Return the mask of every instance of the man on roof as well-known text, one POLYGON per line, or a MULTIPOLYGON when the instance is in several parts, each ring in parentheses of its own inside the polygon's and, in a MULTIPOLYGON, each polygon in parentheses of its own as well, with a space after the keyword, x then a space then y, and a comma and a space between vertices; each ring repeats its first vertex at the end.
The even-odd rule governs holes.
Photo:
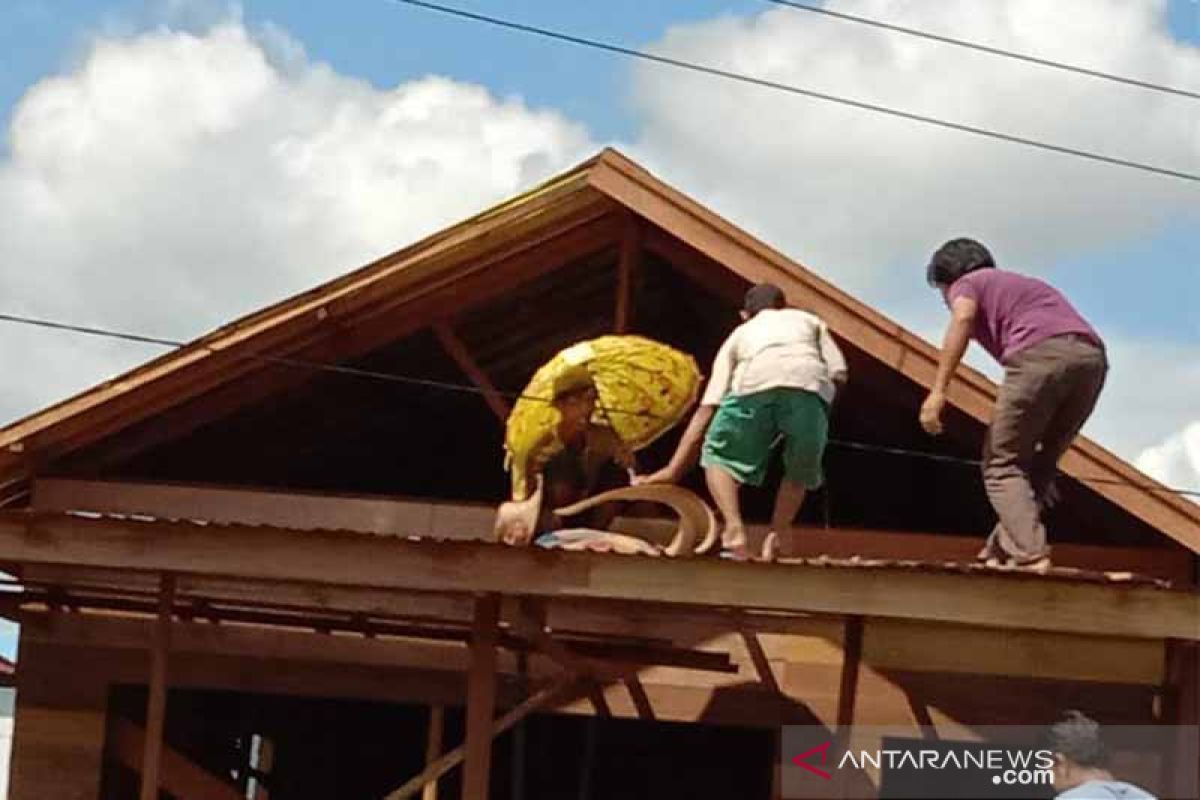
POLYGON ((952 316, 945 333, 935 382, 919 412, 920 423, 931 436, 941 434, 947 387, 972 337, 1004 366, 1004 376, 984 445, 982 466, 985 488, 999 520, 979 555, 980 561, 1041 568, 1050 566, 1048 538, 1041 514, 1055 502, 1053 484, 1058 462, 1093 411, 1109 370, 1104 345, 1099 335, 1058 290, 1037 279, 998 269, 990 252, 976 240, 961 238, 944 243, 933 255, 927 267, 927 282, 941 292, 952 316))
POLYGON ((753 286, 745 295, 740 324, 727 338, 717 354, 706 390, 669 463, 657 472, 634 480, 638 483, 677 483, 694 461, 699 448, 707 484, 723 517, 722 546, 726 555, 736 559, 747 559, 747 535, 740 509, 739 492, 741 484, 762 485, 774 443, 782 441, 784 476, 776 495, 770 533, 763 547, 763 558, 772 558, 781 534, 791 528, 808 491, 823 483, 822 457, 827 440, 829 409, 838 387, 847 380, 846 361, 824 322, 812 313, 787 307, 783 291, 771 283, 753 286))
MULTIPOLYGON (((558 425, 544 433, 537 445, 532 448, 524 472, 538 487, 527 500, 504 503, 497 514, 496 537, 508 544, 528 544, 534 537, 563 527, 563 523, 552 510, 574 504, 594 494, 626 484, 634 462, 633 454, 612 428, 592 421, 599 401, 597 391, 588 369, 580 367, 564 371, 554 382, 552 403, 559 416, 558 425)), ((588 527, 604 529, 612 518, 616 509, 611 506, 597 509, 586 522, 588 527)))

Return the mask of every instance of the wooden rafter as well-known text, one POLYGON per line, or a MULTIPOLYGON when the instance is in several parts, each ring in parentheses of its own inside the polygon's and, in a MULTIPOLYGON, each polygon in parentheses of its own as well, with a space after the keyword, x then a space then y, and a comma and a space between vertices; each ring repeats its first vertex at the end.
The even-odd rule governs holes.
POLYGON ((635 302, 634 287, 641 260, 641 237, 640 228, 636 216, 626 213, 622 232, 617 271, 616 304, 614 318, 614 332, 618 334, 628 333, 633 319, 635 302))
MULTIPOLYGON (((164 747, 161 754, 161 787, 173 797, 179 800, 245 800, 245 795, 231 785, 220 779, 171 748, 164 747)), ((109 752, 117 762, 135 772, 142 772, 144 763, 144 748, 147 737, 145 732, 134 723, 118 718, 113 723, 107 744, 109 752)))
MULTIPOLYGON (((490 724, 489 739, 494 739, 536 711, 549 707, 571 694, 572 686, 569 682, 557 682, 535 693, 490 724)), ((423 787, 444 775, 465 760, 467 747, 463 745, 447 752, 432 762, 419 774, 386 796, 385 800, 406 800, 421 791, 423 787)), ((470 796, 464 792, 464 797, 470 796)))
POLYGON ((486 373, 475 360, 465 344, 457 335, 449 323, 443 320, 435 323, 432 328, 442 347, 463 372, 480 391, 485 401, 503 425, 507 420, 511 409, 508 402, 492 383, 486 373))

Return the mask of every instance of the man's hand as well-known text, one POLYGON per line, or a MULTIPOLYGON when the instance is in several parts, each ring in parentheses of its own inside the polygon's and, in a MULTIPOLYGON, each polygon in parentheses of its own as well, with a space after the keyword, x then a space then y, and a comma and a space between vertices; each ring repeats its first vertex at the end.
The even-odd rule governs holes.
POLYGON ((647 475, 634 475, 631 481, 631 485, 636 486, 640 486, 656 484, 677 484, 681 476, 668 466, 647 475))
POLYGON ((942 412, 945 405, 945 396, 940 392, 930 392, 922 405, 919 414, 920 423, 926 432, 933 436, 940 435, 943 431, 943 426, 941 418, 942 412))

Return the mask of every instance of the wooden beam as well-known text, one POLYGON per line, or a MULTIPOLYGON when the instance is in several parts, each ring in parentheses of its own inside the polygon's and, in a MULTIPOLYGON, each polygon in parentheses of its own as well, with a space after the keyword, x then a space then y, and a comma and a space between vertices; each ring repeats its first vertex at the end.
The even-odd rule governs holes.
POLYGON ((640 226, 636 216, 629 214, 625 217, 617 269, 617 281, 616 304, 614 319, 614 333, 623 334, 628 333, 634 314, 634 285, 640 265, 641 255, 640 226))
MULTIPOLYGON (((390 497, 271 491, 219 485, 61 479, 37 479, 33 486, 32 508, 47 511, 89 511, 147 515, 167 519, 200 519, 210 522, 264 525, 301 530, 334 529, 369 533, 418 535, 442 539, 492 539, 495 508, 492 504, 449 503, 390 497)), ((859 557, 904 560, 973 562, 980 540, 975 537, 858 529, 827 529, 801 526, 791 534, 789 552, 797 556, 859 557)), ((1122 571, 1169 580, 1177 586, 1192 586, 1192 554, 1181 548, 1113 547, 1064 543, 1055 545, 1055 565, 1098 571, 1122 571)), ((611 527, 667 546, 679 528, 669 519, 617 518, 611 527)), ((765 535, 768 526, 750 524, 748 531, 753 546, 765 535)))
MULTIPOLYGON (((572 688, 572 684, 559 682, 552 684, 530 696, 491 724, 489 741, 504 733, 532 713, 548 707, 570 695, 572 688)), ((449 751, 428 765, 423 772, 386 796, 384 800, 406 800, 419 792, 432 781, 435 781, 466 759, 467 744, 449 751)), ((464 787, 464 798, 469 798, 464 787)))
POLYGON ((480 391, 485 401, 502 424, 506 423, 511 409, 507 400, 495 387, 487 375, 474 359, 466 346, 446 321, 438 321, 433 326, 434 332, 443 348, 456 364, 480 391))
MULTIPOLYGON (((161 754, 161 788, 178 800, 245 800, 245 796, 233 786, 220 779, 171 748, 164 747, 161 754)), ((144 763, 144 749, 147 737, 142 729, 129 721, 117 718, 113 722, 107 745, 108 752, 118 763, 135 772, 142 772, 144 763)))
POLYGON ((661 603, 677 605, 925 620, 989 627, 1085 633, 1117 637, 1200 640, 1200 594, 1118 584, 1077 582, 1027 574, 959 573, 902 567, 811 566, 790 564, 730 563, 715 559, 646 559, 592 553, 558 552, 473 542, 416 541, 335 531, 303 532, 260 526, 216 525, 0 512, 0 561, 155 572, 171 572, 263 582, 284 581, 310 582, 317 595, 322 587, 356 586, 379 589, 469 594, 520 590, 525 596, 661 603))
MULTIPOLYGON (((432 705, 430 709, 430 717, 427 737, 426 756, 426 771, 437 760, 443 746, 443 740, 445 709, 443 705, 432 705)), ((422 800, 438 800, 438 777, 433 777, 422 789, 422 800)))
POLYGON ((174 600, 175 585, 174 576, 165 572, 160 579, 159 613, 151 653, 151 665, 146 720, 146 731, 143 755, 140 800, 157 800, 160 786, 159 778, 167 698, 167 665, 174 600))
POLYGON ((495 705, 497 650, 499 631, 500 596, 494 593, 476 598, 467 693, 465 760, 463 787, 463 800, 487 800, 489 793, 492 733, 494 726, 493 717, 495 705))
POLYGON ((566 671, 580 678, 587 677, 616 680, 637 668, 582 655, 555 639, 545 627, 546 612, 544 603, 523 598, 519 603, 517 613, 509 623, 516 634, 530 643, 566 671))

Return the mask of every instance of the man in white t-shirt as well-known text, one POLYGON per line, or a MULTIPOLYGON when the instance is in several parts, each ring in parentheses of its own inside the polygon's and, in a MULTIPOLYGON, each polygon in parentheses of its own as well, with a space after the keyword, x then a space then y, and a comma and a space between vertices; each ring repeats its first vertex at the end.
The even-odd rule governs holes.
POLYGON ((741 484, 762 485, 773 444, 783 440, 784 477, 776 496, 770 536, 763 555, 773 552, 776 535, 791 527, 808 490, 819 487, 823 481, 822 460, 828 432, 828 411, 837 389, 847 379, 846 361, 823 321, 811 313, 787 307, 783 291, 771 284, 758 284, 747 292, 741 314, 743 322, 725 341, 715 359, 707 388, 667 467, 635 481, 641 483, 676 483, 694 461, 695 453, 703 439, 701 461, 711 493, 725 520, 721 543, 727 555, 741 560, 747 557, 745 526, 740 512, 739 489, 741 484))

